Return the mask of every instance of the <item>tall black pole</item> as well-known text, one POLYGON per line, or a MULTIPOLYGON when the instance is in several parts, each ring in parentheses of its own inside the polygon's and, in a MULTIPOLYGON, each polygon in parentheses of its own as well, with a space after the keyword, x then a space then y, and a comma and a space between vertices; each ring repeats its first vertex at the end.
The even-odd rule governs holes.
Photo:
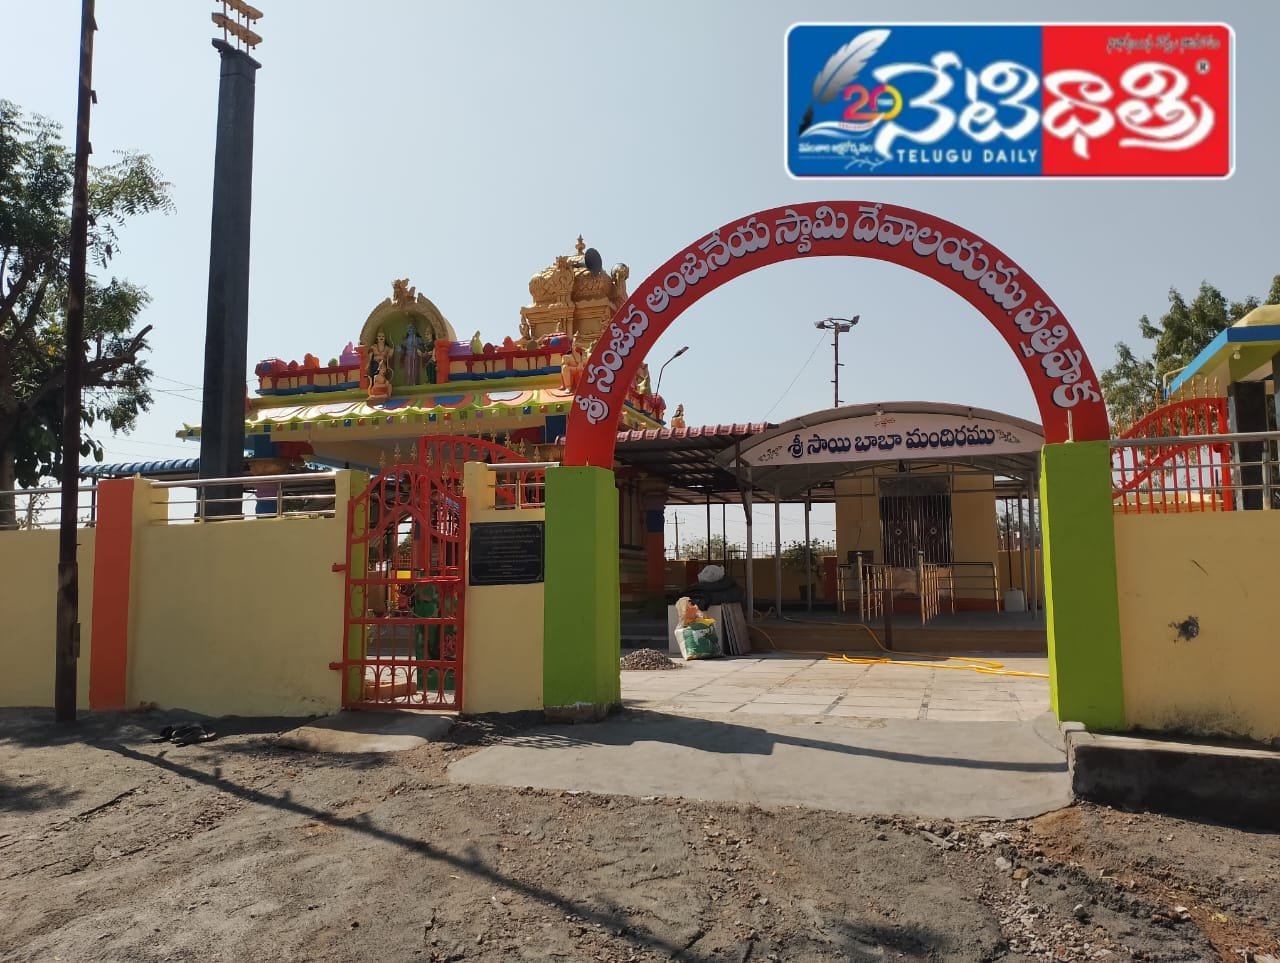
MULTIPOLYGON (((260 65, 246 53, 220 40, 214 40, 221 64, 214 175, 203 394, 200 474, 202 478, 238 477, 243 474, 249 280, 255 77, 260 65)), ((235 503, 210 502, 206 514, 240 514, 238 486, 206 493, 212 498, 238 499, 235 503)))
POLYGON ((59 550, 54 699, 56 720, 63 723, 76 720, 77 663, 79 648, 77 531, 82 407, 81 388, 84 353, 84 322, 87 258, 89 130, 92 99, 92 61, 95 26, 94 0, 82 0, 80 59, 69 259, 62 449, 62 482, 59 550))
POLYGON ((838 322, 833 329, 834 367, 834 375, 833 379, 834 393, 834 402, 833 407, 840 407, 839 390, 839 367, 840 367, 838 341, 840 330, 838 322))

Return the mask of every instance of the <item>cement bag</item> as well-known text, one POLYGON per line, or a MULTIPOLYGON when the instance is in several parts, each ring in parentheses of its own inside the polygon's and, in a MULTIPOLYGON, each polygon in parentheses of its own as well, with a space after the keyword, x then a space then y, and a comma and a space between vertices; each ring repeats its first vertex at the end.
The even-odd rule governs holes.
POLYGON ((718 657, 722 654, 714 623, 709 619, 699 620, 676 630, 676 636, 682 656, 687 660, 718 657))

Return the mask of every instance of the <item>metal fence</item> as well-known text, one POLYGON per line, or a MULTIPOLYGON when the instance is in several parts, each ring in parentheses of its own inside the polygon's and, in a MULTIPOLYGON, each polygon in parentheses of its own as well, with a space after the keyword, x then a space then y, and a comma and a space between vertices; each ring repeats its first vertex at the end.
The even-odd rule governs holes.
POLYGON ((537 463, 501 463, 487 465, 488 469, 495 477, 495 510, 512 510, 536 508, 544 508, 546 503, 546 469, 558 466, 558 462, 537 463))
MULTIPOLYGON (((33 489, 0 490, 0 530, 39 530, 58 529, 61 521, 61 503, 63 487, 42 487, 33 489)), ((93 527, 97 520, 97 484, 87 484, 77 487, 77 527, 93 527)))
POLYGON ((148 482, 155 495, 153 505, 168 507, 163 523, 200 523, 216 521, 302 517, 334 517, 336 509, 335 471, 309 473, 148 482))
MULTIPOLYGON (((160 524, 298 517, 334 517, 336 508, 335 471, 296 474, 165 481, 151 480, 147 483, 154 493, 152 504, 162 509, 156 522, 160 524)), ((25 530, 56 529, 60 526, 62 487, 0 491, 0 530, 25 530), (12 512, 6 503, 12 500, 12 512)), ((99 490, 96 482, 78 486, 77 527, 95 527, 98 520, 99 490)))
POLYGON ((1175 514, 1280 508, 1280 432, 1172 436, 1156 438, 1114 439, 1110 442, 1114 509, 1118 514, 1175 514))

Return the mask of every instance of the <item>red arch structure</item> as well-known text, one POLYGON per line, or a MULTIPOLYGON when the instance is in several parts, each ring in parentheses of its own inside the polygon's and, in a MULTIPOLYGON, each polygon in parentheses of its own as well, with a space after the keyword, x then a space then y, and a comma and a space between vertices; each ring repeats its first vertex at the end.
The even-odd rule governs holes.
POLYGON ((655 341, 684 310, 721 285, 741 275, 778 262, 824 256, 866 257, 895 263, 940 282, 976 307, 1001 334, 1020 362, 1036 397, 1047 443, 1108 439, 1109 425, 1096 374, 1075 332, 1041 287, 1009 257, 978 236, 931 214, 893 205, 855 201, 804 203, 762 211, 717 229, 679 252, 640 284, 599 339, 579 381, 566 432, 565 465, 612 468, 616 434, 627 392, 655 341))

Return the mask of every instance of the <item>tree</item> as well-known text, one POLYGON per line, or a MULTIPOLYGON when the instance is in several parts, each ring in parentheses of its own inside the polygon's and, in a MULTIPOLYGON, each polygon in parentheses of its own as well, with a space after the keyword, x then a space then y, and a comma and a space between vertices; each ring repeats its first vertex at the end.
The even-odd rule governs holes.
MULTIPOLYGON (((726 546, 728 550, 728 557, 739 557, 744 551, 741 545, 735 542, 730 542, 726 545, 723 535, 712 535, 710 544, 711 548, 710 557, 713 562, 718 561, 726 557, 726 546)), ((706 537, 696 537, 681 543, 681 556, 686 559, 708 559, 707 542, 706 537)))
MULTIPOLYGON (((61 142, 61 126, 42 117, 25 115, 17 105, 0 99, 0 490, 35 486, 42 477, 59 478, 61 470, 62 393, 65 375, 65 309, 69 268, 70 202, 74 156, 61 142)), ((148 387, 151 372, 140 359, 151 327, 132 330, 149 297, 143 288, 114 276, 105 282, 90 275, 85 293, 84 400, 81 454, 102 460, 102 444, 88 432, 103 424, 113 432, 130 431, 152 400, 148 387)), ((105 271, 118 248, 118 231, 128 217, 173 209, 168 185, 146 155, 122 152, 114 163, 91 170, 89 189, 89 251, 91 262, 105 271)), ((0 497, 0 528, 14 523, 13 499, 0 497)))
MULTIPOLYGON (((1116 345, 1117 362, 1101 374, 1101 385, 1114 430, 1121 431, 1163 394, 1166 378, 1188 364, 1219 333, 1264 302, 1252 296, 1243 301, 1229 302, 1219 290, 1203 281, 1196 296, 1190 303, 1174 287, 1169 290, 1169 309, 1154 324, 1146 314, 1139 321, 1139 330, 1143 339, 1153 342, 1152 354, 1148 357, 1139 356, 1125 341, 1116 345)), ((1265 303, 1280 304, 1280 275, 1276 275, 1265 303)))
POLYGON ((806 549, 805 540, 795 540, 783 547, 782 554, 783 567, 802 576, 805 580, 801 592, 807 595, 822 577, 822 560, 824 556, 837 554, 835 544, 831 540, 811 538, 806 549))

